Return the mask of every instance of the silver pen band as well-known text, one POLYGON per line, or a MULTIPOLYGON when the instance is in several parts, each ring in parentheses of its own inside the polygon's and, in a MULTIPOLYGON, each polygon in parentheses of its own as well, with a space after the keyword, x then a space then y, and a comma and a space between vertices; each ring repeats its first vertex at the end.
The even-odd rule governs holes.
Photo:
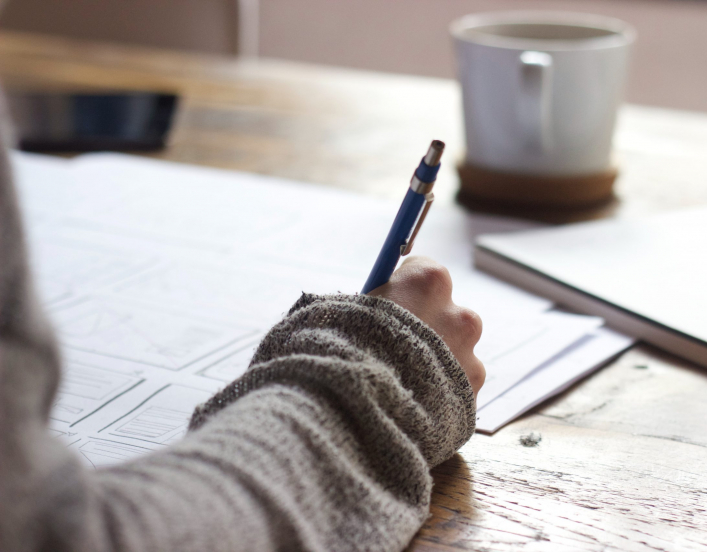
POLYGON ((432 191, 435 182, 423 182, 418 179, 416 175, 413 175, 410 184, 410 188, 415 192, 420 194, 425 195, 432 191))

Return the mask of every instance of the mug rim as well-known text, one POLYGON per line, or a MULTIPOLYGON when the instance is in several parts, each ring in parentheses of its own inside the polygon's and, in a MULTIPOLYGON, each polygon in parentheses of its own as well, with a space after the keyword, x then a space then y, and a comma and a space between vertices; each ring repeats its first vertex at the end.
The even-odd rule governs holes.
POLYGON ((535 49, 549 51, 572 51, 594 49, 603 49, 627 46, 634 42, 637 34, 635 28, 625 21, 612 17, 580 12, 534 10, 532 11, 510 11, 488 12, 469 14, 456 19, 449 26, 450 34, 460 42, 514 50, 535 49), (514 25, 535 24, 560 25, 600 30, 611 33, 606 35, 573 39, 551 39, 510 37, 490 34, 481 34, 471 37, 465 35, 466 31, 487 26, 504 24, 514 25))

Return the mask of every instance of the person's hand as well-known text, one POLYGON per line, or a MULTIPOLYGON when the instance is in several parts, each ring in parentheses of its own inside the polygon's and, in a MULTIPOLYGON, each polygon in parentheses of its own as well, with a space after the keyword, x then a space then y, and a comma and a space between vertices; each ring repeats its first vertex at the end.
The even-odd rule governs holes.
POLYGON ((371 291, 368 295, 384 297, 393 301, 409 311, 426 323, 443 339, 463 368, 475 393, 482 387, 486 374, 484 366, 474 354, 474 347, 481 337, 482 325, 480 317, 471 310, 455 305, 452 300, 452 281, 449 273, 445 267, 426 257, 409 257, 393 274, 389 282, 371 291))

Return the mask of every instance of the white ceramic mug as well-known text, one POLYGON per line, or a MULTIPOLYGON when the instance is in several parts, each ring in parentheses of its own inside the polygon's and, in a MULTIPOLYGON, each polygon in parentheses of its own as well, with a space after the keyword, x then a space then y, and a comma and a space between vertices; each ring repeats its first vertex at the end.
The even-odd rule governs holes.
POLYGON ((622 98, 630 47, 637 35, 631 26, 617 19, 586 14, 538 11, 534 12, 505 12, 469 15, 453 22, 450 29, 456 46, 459 78, 462 88, 467 140, 467 162, 483 168, 509 173, 566 176, 598 173, 607 169, 611 162, 611 146, 617 110, 622 98))

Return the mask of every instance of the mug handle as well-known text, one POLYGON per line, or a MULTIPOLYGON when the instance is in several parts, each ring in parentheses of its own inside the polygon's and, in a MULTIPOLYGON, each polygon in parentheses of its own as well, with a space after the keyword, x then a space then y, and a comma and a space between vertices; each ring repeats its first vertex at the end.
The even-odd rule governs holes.
POLYGON ((549 151, 552 147, 551 124, 552 76, 553 62, 552 57, 549 53, 534 51, 525 51, 520 55, 521 77, 521 88, 518 109, 518 117, 525 140, 526 146, 533 151, 549 151))

